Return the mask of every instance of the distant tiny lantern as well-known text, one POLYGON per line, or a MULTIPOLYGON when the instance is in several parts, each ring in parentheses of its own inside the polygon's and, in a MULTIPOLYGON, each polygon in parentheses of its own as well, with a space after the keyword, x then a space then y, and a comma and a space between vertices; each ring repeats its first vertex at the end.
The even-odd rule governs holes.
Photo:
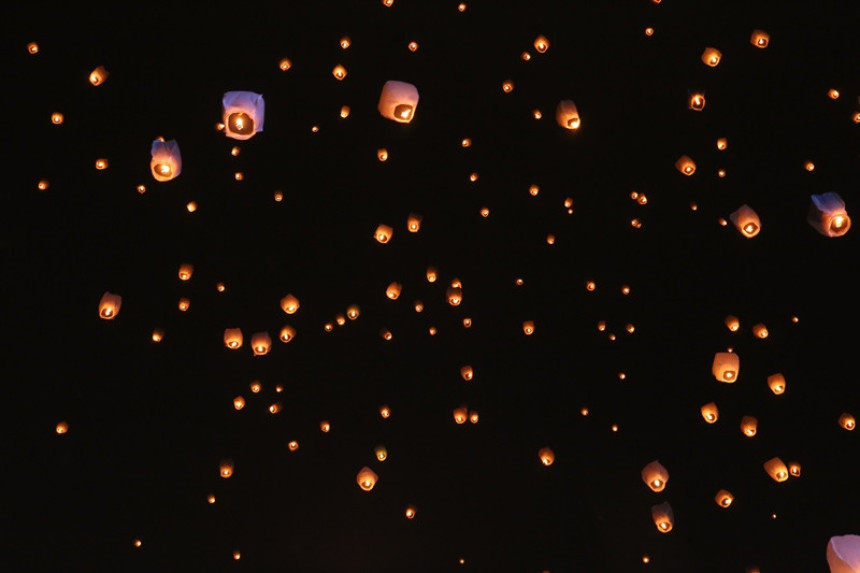
POLYGON ((239 560, 241 559, 241 552, 237 550, 233 552, 233 559, 238 561, 239 560))
POLYGON ((186 298, 187 297, 183 297, 179 299, 178 305, 178 309, 183 312, 186 312, 190 307, 190 299, 186 298))
POLYGON ((244 408, 246 403, 244 397, 240 396, 236 396, 233 400, 233 403, 234 409, 238 411, 243 409, 244 408))
POLYGON ((216 498, 214 494, 209 494, 207 497, 207 501, 209 504, 213 504, 216 502, 216 498))
POLYGON ((706 47, 702 54, 701 59, 703 63, 710 67, 716 67, 720 62, 722 56, 721 52, 717 49, 713 47, 706 47))
POLYGON ((459 306, 461 303, 463 298, 462 295, 462 287, 457 287, 452 285, 447 288, 446 292, 446 296, 449 306, 459 306))
POLYGON ((249 387, 253 393, 257 394, 261 392, 262 388, 262 386, 260 382, 256 380, 253 380, 249 385, 249 387))
POLYGON ((350 115, 351 111, 350 106, 346 105, 343 105, 340 110, 339 115, 342 119, 345 119, 350 115))
POLYGON ((797 462, 790 462, 788 466, 789 470, 789 474, 793 477, 800 477, 802 472, 801 465, 797 462))
POLYGON ((596 288, 596 283, 593 281, 587 281, 586 284, 586 290, 590 292, 593 292, 596 288))
POLYGON ((391 341, 393 338, 393 334, 390 330, 386 328, 382 328, 379 333, 382 338, 386 341, 391 341))
POLYGON ((64 421, 60 421, 56 426, 55 430, 58 435, 62 435, 67 433, 68 431, 68 423, 64 421))
POLYGON ((339 81, 343 80, 347 76, 347 71, 345 67, 339 64, 333 68, 332 73, 335 79, 339 81))
POLYGON ((510 93, 512 92, 514 88, 514 84, 512 80, 505 80, 502 85, 502 89, 504 93, 510 93))
POLYGON ((654 32, 654 28, 652 27, 646 27, 644 32, 646 36, 650 37, 653 36, 654 32))
POLYGON ((750 416, 743 416, 740 426, 742 432, 745 436, 750 437, 754 437, 757 432, 757 418, 750 416))
POLYGON ((37 188, 41 191, 47 190, 50 186, 49 180, 43 179, 37 183, 37 188))
POLYGON ((379 224, 374 233, 374 238, 380 243, 385 244, 389 242, 393 234, 393 228, 383 224, 379 224))
POLYGON ((324 433, 329 433, 331 429, 331 425, 329 421, 328 420, 324 420, 320 422, 320 430, 324 433))
POLYGON ((723 508, 727 508, 733 503, 734 497, 730 491, 724 489, 720 489, 715 496, 715 501, 717 505, 723 508))
POLYGON ((379 148, 377 151, 377 159, 381 162, 385 162, 387 161, 389 157, 388 150, 385 148, 379 148))
POLYGON ((193 273, 193 266, 189 263, 184 263, 179 266, 178 276, 180 280, 184 281, 188 281, 191 277, 193 273))
POLYGON ((120 310, 122 302, 122 297, 119 295, 110 293, 106 291, 101 298, 99 306, 99 317, 106 320, 113 320, 120 310))
POLYGON ((696 111, 702 111, 706 104, 706 100, 704 94, 698 92, 690 95, 688 102, 689 109, 696 111))
POLYGON ((414 213, 410 213, 407 218, 407 228, 409 232, 413 233, 417 233, 420 229, 422 221, 422 216, 418 214, 414 213))
POLYGON ((787 480, 789 476, 788 468, 780 458, 774 457, 763 464, 765 470, 774 481, 783 482, 787 480))
POLYGON ((39 47, 37 43, 35 42, 31 42, 27 44, 27 50, 29 54, 34 55, 38 53, 39 51, 39 47))
POLYGON ((529 335, 533 334, 535 330, 535 325, 533 320, 527 320, 523 322, 522 327, 524 334, 528 336, 529 335))
POLYGON ((527 51, 523 51, 520 56, 523 61, 530 61, 531 59, 531 54, 527 51))
POLYGON ((226 347, 233 350, 239 349, 243 344, 243 336, 240 328, 227 328, 224 332, 223 339, 226 347))
POLYGON ((851 221, 845 209, 845 203, 836 192, 828 192, 818 195, 812 195, 808 219, 809 224, 825 237, 839 237, 845 234, 850 229, 851 221))
POLYGON ((418 43, 414 41, 410 42, 407 47, 410 52, 416 52, 418 48, 418 43))
POLYGON ((229 459, 225 459, 220 462, 219 474, 223 478, 229 478, 233 475, 234 469, 234 464, 233 460, 229 459))
POLYGON ((160 329, 154 329, 151 336, 151 340, 156 343, 161 342, 163 339, 164 335, 164 331, 160 329))
POLYGON ((51 116, 51 120, 52 124, 57 125, 61 125, 64 121, 64 116, 62 113, 58 112, 54 112, 51 116))
POLYGON ((414 507, 415 506, 408 506, 405 511, 405 517, 408 519, 412 519, 415 517, 416 511, 414 507))
POLYGON ((369 467, 365 466, 357 473, 356 480, 361 489, 365 491, 372 491, 378 480, 378 476, 369 467))
POLYGON ((550 45, 549 41, 544 35, 540 35, 535 39, 533 44, 536 51, 541 54, 545 53, 548 49, 550 45))
POLYGON ((555 455, 552 449, 548 447, 543 447, 538 451, 539 458, 541 462, 544 466, 549 466, 553 464, 555 460, 555 455))
POLYGON ((293 441, 288 442, 287 447, 290 452, 294 452, 298 450, 299 448, 299 443, 295 440, 291 440, 293 441))
POLYGON ((402 285, 397 282, 393 282, 388 285, 386 291, 386 295, 389 299, 393 300, 397 300, 401 293, 402 289, 402 285))
POLYGON ((269 405, 268 409, 271 414, 277 414, 281 412, 283 407, 281 402, 276 402, 269 405))
POLYGON ((658 530, 662 533, 668 533, 673 529, 674 523, 674 518, 673 511, 668 501, 660 504, 652 506, 651 512, 653 521, 658 530))
POLYGON ((477 424, 479 420, 479 413, 476 411, 471 411, 469 415, 469 419, 470 423, 475 424, 477 424))
POLYGON ((385 419, 389 418, 391 414, 391 411, 388 405, 384 405, 380 407, 379 412, 381 417, 385 419))
POLYGON ((718 138, 717 141, 717 149, 721 151, 726 150, 727 148, 727 138, 718 138))
POLYGON ((135 539, 133 542, 134 547, 138 548, 142 546, 142 541, 139 539, 135 539))
POLYGON ((287 314, 295 314, 300 306, 299 300, 292 294, 288 294, 280 300, 280 305, 283 311, 287 314))
POLYGON ((784 376, 780 373, 769 375, 767 379, 768 386, 772 392, 776 395, 780 395, 784 393, 786 388, 786 382, 784 376))
POLYGON ((690 176, 694 174, 696 170, 696 166, 694 161, 688 156, 684 155, 679 158, 675 163, 675 166, 678 171, 685 175, 690 176))
POLYGON ((576 106, 572 100, 561 100, 557 106, 556 111, 556 118, 558 125, 566 129, 574 131, 579 129, 581 125, 581 119, 576 106))
POLYGON ((712 369, 712 373, 718 381, 726 383, 734 383, 738 377, 739 371, 739 358, 737 354, 730 352, 716 352, 714 358, 712 369))
POLYGON ((349 48, 351 44, 351 40, 348 36, 344 36, 340 39, 339 43, 340 47, 345 50, 349 48))
POLYGON ((279 331, 279 340, 282 342, 287 343, 291 341, 295 338, 296 330, 293 326, 286 325, 279 331))
POLYGON ((159 138, 152 142, 150 167, 154 179, 161 182, 169 181, 177 177, 181 173, 182 161, 178 143, 174 140, 165 141, 159 138))
POLYGON ((98 158, 95 163, 95 166, 96 170, 104 170, 108 168, 109 164, 109 163, 108 159, 104 158, 98 158))
POLYGON ((399 123, 407 123, 412 122, 419 99, 418 89, 413 85, 405 82, 389 80, 383 86, 378 105, 378 110, 383 117, 390 119, 399 123))
POLYGON ((464 381, 472 381, 474 375, 473 368, 469 365, 465 365, 460 368, 460 374, 464 381))
POLYGON ((378 461, 382 462, 386 460, 388 456, 387 449, 383 445, 379 445, 374 449, 374 453, 378 461))
POLYGON ((222 98, 222 120, 225 125, 225 135, 235 140, 248 140, 256 134, 263 131, 265 111, 265 104, 262 94, 247 91, 227 91, 222 98))
POLYGON ((271 347, 271 336, 266 332, 257 332, 252 335, 251 340, 251 344, 254 356, 260 356, 268 354, 271 347))
POLYGON ((426 274, 426 278, 429 283, 433 283, 436 282, 438 274, 436 269, 432 266, 427 268, 426 274))
POLYGON ((468 317, 464 318, 463 317, 462 323, 464 328, 470 328, 472 325, 472 319, 468 317))
POLYGON ((841 414, 838 420, 839 425, 844 429, 849 431, 853 431, 856 426, 856 421, 853 415, 846 412, 841 414))
POLYGON ((453 416, 456 424, 460 425, 465 423, 468 418, 468 409, 465 407, 461 407, 453 409, 453 416))
POLYGON ((753 334, 756 338, 763 339, 768 337, 769 333, 767 327, 762 323, 758 323, 753 326, 752 330, 753 334))
POLYGON ((736 316, 732 315, 728 315, 725 319, 725 323, 727 327, 730 331, 735 332, 739 330, 740 324, 739 320, 736 316))
POLYGON ((288 58, 282 58, 279 62, 279 68, 281 71, 285 71, 289 70, 292 66, 292 61, 288 58))
POLYGON ((757 29, 752 32, 750 39, 750 43, 754 46, 761 49, 768 47, 770 39, 770 37, 768 33, 762 30, 757 29))
POLYGON ((715 423, 719 417, 719 412, 716 403, 710 401, 710 403, 703 405, 700 410, 702 416, 706 423, 711 424, 715 423))
POLYGON ((103 84, 106 80, 109 74, 106 69, 102 66, 97 66, 89 75, 89 82, 94 86, 99 86, 103 84))
POLYGON ((651 490, 655 492, 660 492, 664 490, 669 478, 669 471, 656 460, 654 460, 646 465, 641 472, 642 479, 651 490))
POLYGON ((755 211, 745 204, 732 213, 729 218, 734 225, 743 236, 747 238, 752 238, 759 234, 761 227, 761 223, 759 218, 755 211))

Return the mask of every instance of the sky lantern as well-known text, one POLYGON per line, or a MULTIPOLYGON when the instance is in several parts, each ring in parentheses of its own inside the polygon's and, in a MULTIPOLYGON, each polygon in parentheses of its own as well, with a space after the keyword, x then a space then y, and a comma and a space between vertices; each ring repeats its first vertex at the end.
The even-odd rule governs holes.
POLYGON ((178 276, 180 280, 184 281, 188 281, 191 277, 193 273, 193 265, 188 263, 184 263, 179 266, 178 276))
POLYGON ((379 243, 384 244, 388 243, 390 241, 393 234, 393 228, 383 224, 379 224, 374 233, 374 237, 379 243))
POLYGON ((157 138, 152 142, 150 167, 153 177, 158 181, 163 182, 171 180, 177 177, 181 172, 182 162, 181 155, 178 144, 175 140, 170 140, 166 141, 161 138, 157 138))
POLYGON ((716 352, 714 358, 712 369, 712 373, 718 381, 726 383, 734 383, 738 377, 739 371, 739 359, 738 355, 732 352, 716 352))
POLYGON ((471 381, 473 378, 473 368, 469 365, 465 365, 460 368, 460 373, 463 380, 467 381, 471 381))
POLYGON ((233 475, 234 469, 234 463, 232 459, 225 459, 220 462, 219 473, 222 478, 229 478, 233 475))
POLYGON ((793 477, 800 477, 802 472, 801 465, 797 462, 790 462, 788 466, 789 468, 789 474, 793 477))
POLYGON ((850 229, 851 221, 845 209, 845 204, 841 197, 835 192, 827 192, 819 195, 811 194, 811 203, 807 221, 814 228, 825 237, 839 237, 845 234, 850 229))
POLYGON ((742 235, 747 238, 752 238, 759 234, 761 227, 761 223, 759 218, 755 211, 745 204, 729 215, 730 220, 742 235))
POLYGON ((435 283, 438 277, 438 272, 435 267, 429 266, 426 271, 426 280, 430 283, 435 283))
POLYGON ((716 145, 718 150, 723 151, 727 149, 727 138, 723 137, 717 139, 716 145))
POLYGON ((763 49, 768 47, 770 41, 770 37, 768 33, 763 30, 757 29, 752 32, 750 39, 750 43, 754 46, 758 48, 763 49))
POLYGON ((768 376, 767 381, 769 389, 776 395, 780 395, 784 393, 786 388, 786 382, 783 374, 778 373, 768 376))
POLYGON ((389 418, 391 414, 391 410, 389 406, 387 405, 382 405, 379 409, 380 416, 385 419, 389 418))
POLYGON ((299 445, 298 441, 294 440, 291 440, 287 445, 288 449, 290 452, 294 452, 298 450, 299 449, 299 445))
POLYGON ((226 347, 232 350, 236 350, 242 347, 243 341, 243 336, 240 328, 225 328, 223 339, 226 347))
POLYGON ((667 501, 660 504, 652 506, 651 512, 653 521, 658 530, 662 533, 668 533, 673 529, 674 523, 674 518, 673 511, 670 504, 667 501))
POLYGON ((338 64, 332 69, 332 74, 336 80, 341 81, 346 77, 347 73, 346 68, 342 65, 338 64))
POLYGON ((716 67, 719 63, 722 56, 721 52, 717 49, 709 46, 710 47, 706 47, 702 54, 701 59, 703 63, 710 67, 716 67))
POLYGON ((106 320, 113 320, 121 309, 122 297, 119 295, 110 293, 106 291, 101 298, 99 306, 99 317, 106 320))
POLYGON ((268 354, 271 347, 271 336, 266 332, 256 332, 251 337, 251 344, 254 356, 260 356, 268 354))
POLYGON ((740 426, 741 430, 746 437, 754 437, 757 432, 757 418, 750 416, 743 416, 740 426))
POLYGON ((720 489, 715 496, 715 501, 719 507, 723 508, 727 508, 733 503, 734 497, 730 491, 724 489, 720 489))
POLYGON ((357 319, 360 314, 360 308, 356 305, 352 305, 347 308, 346 316, 349 320, 353 320, 357 319))
POLYGON ((826 556, 828 565, 830 569, 830 573, 860 573, 860 535, 848 534, 849 535, 834 536, 829 539, 826 550, 826 556))
POLYGON ((382 462, 386 460, 388 456, 388 453, 386 447, 382 445, 378 445, 374 450, 374 454, 378 461, 382 462))
POLYGON ((372 491, 378 480, 378 476, 369 467, 365 466, 357 473, 356 480, 360 488, 365 491, 372 491))
POLYGON ((422 216, 418 214, 410 213, 407 218, 407 228, 409 232, 413 233, 417 233, 420 229, 422 221, 422 216))
POLYGON ((575 104, 572 100, 561 100, 557 106, 556 111, 556 118, 558 125, 566 129, 574 131, 579 129, 581 125, 581 119, 579 115, 578 110, 575 104))
POLYGON ((460 407, 453 410, 453 415, 455 422, 459 425, 463 424, 467 421, 468 417, 468 409, 465 407, 460 407))
POLYGON ((846 412, 841 414, 838 420, 839 425, 844 429, 849 431, 853 431, 856 426, 856 421, 853 415, 846 412))
POLYGON ((54 112, 51 116, 51 120, 52 124, 57 125, 61 125, 64 121, 64 115, 60 112, 54 112))
POLYGON ((415 517, 416 511, 415 507, 410 505, 406 508, 405 513, 405 517, 408 519, 412 519, 415 517))
POLYGON ((689 156, 683 155, 675 162, 675 166, 678 171, 685 175, 690 176, 694 174, 696 170, 696 164, 689 156))
POLYGON ((89 82, 94 86, 99 86, 103 84, 106 80, 109 74, 106 69, 102 66, 97 66, 89 75, 89 82))
POLYGON ((237 396, 233 399, 233 403, 234 409, 238 411, 243 409, 244 408, 246 403, 244 398, 240 395, 238 396, 237 396))
POLYGON ((543 447, 538 451, 539 458, 541 462, 544 466, 549 466, 553 464, 555 460, 555 455, 552 449, 548 447, 543 447))
POLYGON ((540 35, 535 38, 533 45, 536 51, 541 54, 545 53, 548 49, 550 45, 549 41, 544 35, 540 35))
POLYGON ((37 42, 29 42, 27 45, 27 50, 29 54, 34 55, 38 53, 39 51, 39 46, 37 42))
POLYGON ((280 331, 278 337, 280 341, 285 343, 289 342, 295 338, 296 333, 296 329, 289 325, 285 325, 280 331))
POLYGON ((711 402, 702 406, 700 410, 702 416, 706 423, 711 424, 715 423, 719 418, 719 412, 716 403, 711 402))
POLYGON ((688 105, 689 109, 696 111, 702 111, 706 104, 706 100, 704 94, 700 92, 696 92, 691 94, 688 100, 688 105))
POLYGON ((258 380, 253 380, 249 385, 250 390, 251 388, 252 393, 256 394, 260 393, 262 389, 262 385, 261 384, 258 380))
POLYGON ((187 311, 190 307, 190 299, 186 298, 187 297, 183 297, 179 299, 178 306, 179 310, 183 312, 187 311))
POLYGON ((780 458, 775 457, 762 464, 765 470, 771 478, 778 482, 783 482, 787 480, 789 476, 788 468, 780 458))
POLYGON ((764 323, 758 323, 753 326, 752 330, 753 334, 756 338, 763 339, 768 337, 769 333, 767 328, 764 323))
POLYGON ((262 95, 248 91, 227 91, 222 98, 222 120, 225 126, 224 132, 227 137, 238 140, 248 140, 257 133, 263 131, 265 112, 265 103, 262 95))
POLYGON ((523 321, 522 327, 524 334, 528 336, 534 333, 535 327, 534 321, 530 320, 523 321))
POLYGON ((290 69, 292 67, 292 63, 290 59, 285 57, 280 60, 278 65, 280 70, 282 71, 286 71, 290 69))
POLYGON ((68 423, 64 421, 62 421, 56 424, 55 430, 58 435, 62 435, 67 433, 68 431, 68 423))
POLYGON ((459 306, 462 301, 462 287, 452 285, 447 288, 446 293, 446 297, 449 305, 454 306, 459 306))
POLYGON ((378 109, 381 115, 386 118, 399 123, 410 123, 414 116, 419 99, 418 89, 413 85, 405 82, 389 80, 383 86, 378 104, 378 109))
POLYGON ((475 410, 474 410, 469 413, 469 419, 470 423, 475 424, 477 424, 479 420, 479 412, 475 410))
POLYGON ((641 475, 642 479, 651 490, 655 492, 660 492, 664 490, 669 477, 669 471, 656 460, 654 460, 646 465, 642 470, 641 475))
POLYGON ((280 304, 283 311, 287 314, 295 314, 300 306, 299 300, 292 294, 288 294, 280 300, 280 304))
POLYGON ((386 295, 389 299, 393 300, 397 300, 401 293, 402 289, 402 285, 396 281, 389 284, 386 290, 386 295))
POLYGON ((164 331, 161 329, 157 328, 152 331, 151 338, 152 342, 153 342, 157 343, 162 341, 164 337, 164 331))
POLYGON ((740 324, 738 317, 732 315, 728 315, 725 319, 725 324, 730 331, 735 332, 739 330, 740 324))
POLYGON ((320 423, 320 429, 323 433, 327 433, 330 432, 331 428, 331 423, 327 420, 322 420, 320 423))

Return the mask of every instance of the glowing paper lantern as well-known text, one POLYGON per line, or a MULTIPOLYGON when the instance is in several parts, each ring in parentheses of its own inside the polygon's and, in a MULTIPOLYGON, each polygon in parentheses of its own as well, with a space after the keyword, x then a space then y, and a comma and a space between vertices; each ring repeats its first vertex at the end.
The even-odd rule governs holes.
POLYGON ((781 459, 777 457, 774 457, 763 464, 765 470, 772 479, 778 482, 783 482, 787 480, 789 476, 789 470, 781 459))
POLYGON ((386 460, 388 455, 387 450, 384 446, 380 445, 375 448, 374 453, 378 461, 382 462, 386 460))
POLYGON ((738 377, 739 371, 739 358, 737 354, 729 352, 717 352, 715 355, 712 367, 712 373, 718 381, 726 383, 734 383, 738 377))
POLYGON ((786 388, 786 382, 784 376, 780 373, 775 373, 777 374, 770 375, 767 379, 768 386, 775 395, 779 395, 783 394, 786 388))
POLYGON ((716 67, 719 63, 721 59, 722 54, 719 50, 713 47, 706 47, 702 54, 701 59, 707 66, 712 67, 716 67))
POLYGON ((845 234, 850 229, 851 221, 845 209, 845 203, 836 192, 827 192, 823 194, 810 196, 812 201, 807 219, 810 225, 823 235, 827 237, 839 237, 845 234))
POLYGON ((153 141, 151 148, 151 159, 150 166, 153 177, 158 181, 162 182, 171 180, 175 178, 181 173, 182 161, 180 151, 177 142, 174 140, 165 141, 159 138, 153 141))
POLYGON ((542 54, 546 52, 549 48, 550 44, 547 38, 543 35, 539 35, 534 41, 534 47, 537 52, 542 54))
POLYGON ((534 321, 530 320, 527 320, 523 322, 522 326, 524 334, 528 336, 534 333, 535 327, 534 321))
POLYGON ((641 476, 643 480, 653 492, 660 492, 664 490, 669 477, 669 471, 656 460, 654 460, 648 464, 642 469, 641 476))
POLYGON ((716 422, 719 418, 719 412, 716 403, 710 401, 710 403, 703 405, 700 410, 703 418, 708 424, 712 424, 716 422))
POLYGON ((222 98, 222 120, 225 126, 224 132, 227 137, 239 140, 247 140, 263 130, 265 114, 265 103, 262 95, 248 91, 227 91, 222 98))
POLYGON ((460 368, 460 373, 462 378, 466 381, 471 381, 473 378, 473 369, 470 365, 466 365, 460 368))
POLYGON ((271 347, 271 336, 266 332, 256 332, 251 337, 251 344, 254 356, 259 356, 266 355, 269 351, 271 347))
POLYGON ((860 573, 860 535, 850 535, 835 536, 831 537, 827 544, 826 555, 827 561, 830 569, 830 573, 860 573))
POLYGON ((725 319, 725 323, 727 327, 730 331, 735 332, 739 330, 740 324, 739 320, 736 316, 732 315, 728 315, 725 319))
POLYGON ((280 300, 280 304, 283 311, 287 314, 294 314, 299 309, 300 305, 299 301, 293 294, 288 294, 280 300))
POLYGON ((752 238, 759 234, 761 227, 761 223, 759 218, 755 211, 745 204, 730 215, 730 220, 742 235, 747 238, 752 238))
POLYGON ((414 213, 410 213, 407 218, 407 228, 409 232, 413 233, 417 233, 420 229, 421 224, 422 220, 422 216, 414 213))
POLYGON ((696 92, 690 95, 688 102, 689 109, 696 111, 702 111, 706 104, 706 100, 704 94, 696 92))
POLYGON ((685 175, 690 176, 694 174, 696 170, 696 165, 694 161, 687 155, 682 156, 675 162, 675 166, 678 171, 685 175))
POLYGON ((854 416, 846 412, 841 415, 838 420, 839 425, 844 429, 849 431, 853 431, 856 426, 856 422, 854 416))
POLYGON ((715 496, 715 501, 717 505, 723 508, 728 508, 733 502, 734 498, 732 494, 728 491, 724 489, 720 489, 715 496))
POLYGON ((383 117, 390 119, 399 123, 408 123, 412 121, 416 110, 419 99, 418 90, 414 85, 404 82, 390 80, 385 83, 382 90, 378 104, 378 110, 383 117))
POLYGON ((240 396, 236 396, 233 401, 233 403, 234 409, 238 411, 243 409, 246 403, 244 397, 240 396))
POLYGON ((454 306, 459 306, 462 301, 462 288, 457 286, 453 286, 448 287, 446 291, 446 297, 449 305, 454 306))
POLYGON ((378 481, 378 476, 369 467, 365 466, 357 473, 356 480, 361 489, 365 491, 371 491, 378 481))
POLYGON ((673 529, 674 523, 674 518, 673 511, 668 501, 660 504, 652 506, 651 512, 653 521, 658 530, 662 533, 668 533, 673 529))
POLYGON ((106 291, 101 298, 99 306, 99 317, 106 320, 113 320, 121 309, 122 297, 119 295, 110 293, 106 291))
POLYGON ((390 241, 393 234, 393 228, 384 224, 380 224, 377 228, 374 233, 374 237, 379 243, 384 244, 388 243, 390 241))
POLYGON ((184 281, 188 281, 191 277, 193 273, 193 265, 188 263, 184 263, 179 266, 178 276, 180 280, 184 281))
POLYGON ((752 437, 756 435, 757 431, 757 419, 752 416, 743 416, 740 426, 741 430, 746 437, 752 437))
POLYGON ((750 43, 754 46, 763 49, 769 45, 770 37, 768 33, 762 30, 757 29, 752 32, 750 39, 750 43))
POLYGON ((64 421, 60 421, 56 426, 55 430, 58 435, 62 435, 67 433, 68 431, 68 423, 64 421))
POLYGON ((233 460, 229 459, 225 459, 220 462, 219 473, 222 478, 229 478, 233 475, 234 469, 234 464, 233 460))
POLYGON ((548 447, 543 447, 538 451, 539 458, 544 466, 549 466, 553 464, 555 459, 554 453, 552 449, 548 447))
POLYGON ((752 331, 754 336, 758 338, 763 339, 768 337, 769 333, 766 326, 762 323, 758 323, 752 327, 752 331))
POLYGON ((98 86, 102 85, 107 78, 109 74, 103 66, 99 66, 90 73, 89 78, 90 83, 94 86, 98 86))
POLYGON ((296 336, 296 331, 294 327, 287 325, 280 330, 279 335, 279 340, 285 343, 290 342, 296 336))
POLYGON ((393 300, 397 300, 401 294, 402 288, 402 284, 395 282, 391 282, 388 286, 386 290, 386 295, 389 299, 393 300))
POLYGON ((468 417, 468 409, 465 407, 460 407, 453 410, 453 416, 455 421, 458 425, 463 424, 467 421, 468 417))
POLYGON ((556 111, 556 118, 558 125, 566 129, 575 131, 578 130, 581 125, 581 119, 579 115, 578 110, 575 104, 572 100, 561 100, 557 106, 556 111))
POLYGON ((228 328, 225 329, 223 338, 225 346, 230 349, 235 350, 241 348, 243 341, 243 336, 240 328, 228 328))

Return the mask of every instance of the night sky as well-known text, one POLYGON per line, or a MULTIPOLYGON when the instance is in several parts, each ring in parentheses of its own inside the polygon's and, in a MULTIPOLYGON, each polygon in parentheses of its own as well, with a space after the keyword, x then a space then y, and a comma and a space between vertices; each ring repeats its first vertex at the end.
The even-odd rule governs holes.
POLYGON ((577 1, 401 0, 306 1, 189 9, 167 3, 55 8, 27 2, 3 15, 5 159, 0 230, 6 454, 2 569, 9 571, 362 571, 827 572, 825 549, 831 535, 860 534, 860 433, 839 426, 843 412, 860 416, 857 359, 859 229, 827 238, 807 222, 812 194, 838 193, 850 217, 860 212, 860 38, 852 2, 702 1, 577 1), (241 142, 218 130, 225 91, 263 94, 264 130, 241 142), (409 124, 385 119, 376 106, 388 80, 412 83, 421 95, 409 124), (150 146, 157 137, 177 141, 183 159, 179 177, 159 183, 150 172, 150 146), (715 353, 730 349, 741 359, 736 383, 720 383, 711 372, 715 353), (747 239, 729 218, 743 204, 758 213, 761 233, 747 239), (772 457, 800 465, 800 474, 778 484, 763 467, 772 457), (670 472, 664 490, 653 493, 640 474, 655 459, 670 472), (582 124, 572 131, 556 123, 556 105, 575 101, 582 124), (674 528, 663 534, 652 519, 652 505, 672 504, 674 528), (101 320, 98 303, 106 291, 123 297, 116 319, 101 320), (250 338, 261 331, 273 339, 268 354, 255 357, 250 338), (360 489, 356 476, 365 465, 379 476, 371 492, 360 489), (235 351, 223 344, 227 328, 241 328, 245 344, 235 351), (707 424, 699 409, 712 401, 720 408, 717 423, 707 424), (780 372, 787 383, 781 396, 768 389, 768 377, 780 372), (279 301, 289 293, 301 302, 297 313, 285 314, 279 301), (709 45, 723 54, 716 68, 701 61, 709 45), (445 291, 458 280, 463 303, 450 305, 445 291), (688 177, 674 166, 686 154, 697 167, 688 177), (744 415, 759 421, 754 437, 740 431, 744 415), (749 41, 757 28, 771 37, 763 50, 749 41), (373 237, 380 223, 394 229, 385 245, 373 237), (721 488, 735 496, 727 509, 714 501, 721 488), (462 407, 478 421, 458 424, 453 411, 462 407), (109 73, 97 87, 88 78, 99 65, 109 73), (411 213, 422 216, 417 234, 406 230, 411 213), (285 324, 296 330, 288 344, 277 339, 285 324), (396 301, 385 296, 391 282, 403 285, 396 301), (220 477, 220 462, 233 461, 233 476, 220 477), (177 276, 183 263, 194 265, 190 281, 177 276), (689 109, 694 94, 705 97, 704 110, 689 109), (547 467, 538 454, 547 446, 555 457, 547 467), (740 320, 736 333, 725 326, 728 314, 740 320))

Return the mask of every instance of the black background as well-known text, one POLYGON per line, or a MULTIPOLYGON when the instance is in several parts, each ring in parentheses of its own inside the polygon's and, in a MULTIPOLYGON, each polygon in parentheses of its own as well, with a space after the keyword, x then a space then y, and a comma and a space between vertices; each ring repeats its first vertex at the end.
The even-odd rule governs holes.
POLYGON ((860 42, 849 1, 834 9, 818 2, 469 2, 462 14, 454 1, 341 1, 197 8, 141 5, 20 6, 4 16, 5 153, 0 240, 4 278, 2 345, 7 422, 6 570, 213 571, 634 571, 826 571, 825 547, 830 536, 860 532, 857 435, 836 424, 841 412, 860 414, 856 369, 858 234, 826 239, 805 222, 811 193, 838 192, 852 215, 857 207, 860 42), (216 132, 224 91, 256 91, 266 98, 265 130, 245 143, 216 132), (380 88, 389 78, 414 83, 422 98, 409 125, 387 121, 375 110, 380 88), (149 146, 157 136, 178 140, 183 172, 172 182, 158 183, 149 174, 149 146), (762 217, 762 232, 752 240, 717 222, 746 202, 762 217), (736 350, 743 366, 737 384, 718 384, 709 372, 714 352, 736 350), (771 456, 802 463, 802 476, 777 484, 761 468, 771 456), (639 478, 642 466, 656 458, 672 475, 664 493, 652 493, 639 478), (583 127, 570 133, 554 123, 554 108, 562 98, 576 101, 583 127), (665 500, 675 509, 675 530, 662 535, 651 522, 650 507, 665 500), (123 295, 122 310, 114 321, 99 320, 97 306, 104 290, 123 295), (275 338, 270 355, 254 358, 247 341, 258 330, 275 338), (371 493, 360 491, 354 476, 366 464, 381 477, 371 493), (241 327, 247 345, 233 353, 221 341, 224 328, 241 327), (451 411, 462 404, 480 413, 479 424, 455 425, 451 411), (448 306, 444 289, 456 277, 463 282, 463 305, 448 306), (323 331, 351 303, 361 307, 359 320, 323 331), (787 392, 774 397, 765 381, 775 371, 786 375, 787 392), (759 434, 746 439, 738 427, 744 414, 759 418, 759 434), (724 54, 717 68, 705 67, 699 56, 711 44, 724 54), (302 301, 298 314, 285 316, 278 301, 289 292, 302 301), (762 51, 748 42, 754 28, 768 30, 772 43, 762 51), (721 420, 705 425, 698 408, 714 400, 721 420), (720 509, 712 498, 723 487, 736 495, 732 508, 720 509), (111 74, 102 86, 90 86, 87 75, 100 64, 111 74), (685 178, 673 166, 686 153, 699 169, 685 178), (372 239, 380 222, 396 229, 386 246, 372 239), (686 109, 692 91, 706 93, 704 112, 686 109), (536 452, 547 445, 557 454, 552 467, 542 467, 536 452), (384 288, 395 279, 404 285, 400 300, 387 300, 384 288), (419 234, 405 232, 409 212, 424 215, 419 234), (299 332, 289 345, 275 340, 284 323, 299 332), (222 457, 236 461, 232 479, 218 477, 222 457), (741 331, 731 334, 722 323, 728 313, 740 317, 741 331), (191 281, 176 278, 182 262, 195 265, 191 281), (531 46, 540 33, 552 44, 544 55, 531 46), (761 321, 771 333, 761 341, 750 330, 761 321), (336 63, 349 71, 341 83, 330 75, 336 63), (473 382, 459 376, 463 364, 475 367, 473 382), (374 459, 375 445, 387 446, 388 461, 374 459), (439 282, 424 280, 429 265, 439 268, 439 282), (535 320, 536 333, 524 337, 522 321, 535 320), (647 206, 630 199, 632 190, 648 195, 647 206), (165 329, 162 343, 150 341, 153 328, 165 329), (60 127, 49 121, 54 110, 66 114, 60 127), (61 419, 70 425, 66 436, 53 431, 61 419), (188 312, 177 310, 179 297, 191 298, 188 312), (240 412, 231 405, 238 394, 248 401, 240 412), (266 409, 276 400, 285 408, 275 416, 266 409))

